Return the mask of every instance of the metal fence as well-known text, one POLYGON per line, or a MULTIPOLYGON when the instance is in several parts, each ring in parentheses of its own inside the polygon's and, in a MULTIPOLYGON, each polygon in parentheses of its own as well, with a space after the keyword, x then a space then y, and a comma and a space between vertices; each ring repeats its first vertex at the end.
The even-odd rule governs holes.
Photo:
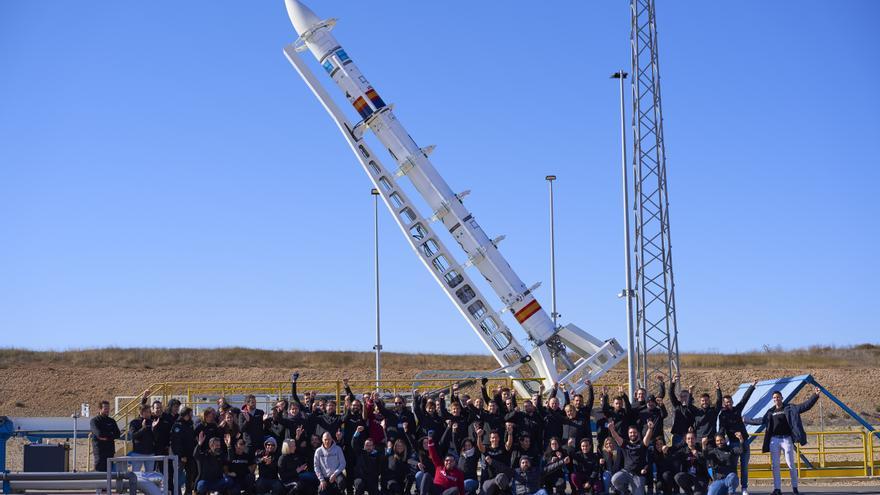
MULTIPOLYGON (((807 432, 808 442, 805 446, 796 445, 796 469, 800 478, 848 478, 871 477, 880 475, 880 437, 876 431, 872 432, 865 429, 845 430, 807 432)), ((769 459, 770 454, 761 452, 762 435, 757 435, 751 445, 752 460, 749 464, 749 477, 757 479, 772 478, 772 471, 769 459)), ((782 460, 782 469, 786 469, 784 460, 782 460)))

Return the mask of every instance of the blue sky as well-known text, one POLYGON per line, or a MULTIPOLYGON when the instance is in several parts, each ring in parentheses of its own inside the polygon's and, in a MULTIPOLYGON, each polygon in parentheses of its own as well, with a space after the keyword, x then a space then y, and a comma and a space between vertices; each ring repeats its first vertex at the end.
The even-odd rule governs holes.
MULTIPOLYGON (((284 57, 281 49, 296 38, 281 1, 147 2, 0 1, 0 325, 5 345, 40 349, 105 346, 249 346, 271 348, 370 350, 372 335, 372 203, 370 185, 333 124, 284 57)), ((880 177, 877 153, 880 107, 873 21, 880 13, 877 2, 661 2, 658 13, 680 344, 682 350, 747 350, 766 345, 848 344, 878 340, 875 291, 869 287, 880 271, 873 261, 880 211, 872 193, 880 177)), ((564 323, 571 321, 601 338, 624 339, 623 272, 617 85, 607 76, 619 67, 629 70, 629 11, 626 2, 462 2, 353 2, 313 0, 310 5, 321 17, 338 17, 336 36, 420 145, 438 144, 431 159, 455 190, 473 190, 466 202, 490 236, 507 235, 500 249, 526 283, 545 282, 537 297, 549 307, 548 214, 545 174, 556 173, 558 300, 564 323)), ((412 252, 386 211, 381 212, 381 233, 384 346, 393 351, 486 352, 412 252)))

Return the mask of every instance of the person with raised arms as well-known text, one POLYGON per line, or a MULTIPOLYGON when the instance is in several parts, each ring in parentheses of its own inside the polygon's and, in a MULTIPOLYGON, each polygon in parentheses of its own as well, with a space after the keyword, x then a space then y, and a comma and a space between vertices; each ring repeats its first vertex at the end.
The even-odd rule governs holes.
POLYGON ((770 452, 774 484, 772 495, 781 495, 780 453, 784 453, 786 462, 789 469, 793 493, 798 494, 798 480, 794 457, 795 453, 794 441, 805 446, 807 439, 800 415, 810 410, 817 403, 822 389, 817 385, 814 392, 809 399, 800 404, 784 404, 784 400, 780 390, 772 393, 773 406, 759 419, 742 418, 745 424, 763 426, 765 430, 762 452, 770 452))

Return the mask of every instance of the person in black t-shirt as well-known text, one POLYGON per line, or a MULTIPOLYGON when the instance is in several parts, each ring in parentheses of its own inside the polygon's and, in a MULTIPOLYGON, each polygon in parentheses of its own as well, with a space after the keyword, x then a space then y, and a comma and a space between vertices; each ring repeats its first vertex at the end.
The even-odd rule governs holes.
MULTIPOLYGON (((493 430, 489 435, 489 444, 487 447, 478 441, 477 446, 483 456, 484 463, 481 474, 481 481, 484 492, 488 492, 495 493, 500 490, 503 491, 507 489, 512 471, 510 467, 510 453, 501 442, 501 434, 497 431, 493 430)), ((480 429, 476 431, 477 437, 482 437, 484 431, 480 429)))
POLYGON ((246 440, 239 438, 232 446, 232 438, 227 436, 227 449, 226 468, 228 475, 232 482, 232 486, 229 490, 229 494, 253 493, 254 485, 254 474, 256 467, 253 455, 248 452, 246 440))
POLYGON ((794 461, 794 442, 804 445, 808 442, 800 416, 812 408, 819 399, 821 388, 817 385, 814 393, 806 402, 799 404, 785 404, 781 392, 773 391, 772 398, 774 405, 764 415, 761 419, 742 418, 745 424, 754 425, 762 425, 766 427, 765 435, 761 452, 770 453, 773 472, 774 484, 773 494, 777 495, 781 494, 780 453, 784 452, 786 461, 790 472, 793 493, 798 494, 798 487, 797 472, 794 461))
POLYGON ((641 439, 639 429, 636 425, 630 425, 627 431, 628 439, 624 440, 617 432, 614 420, 609 420, 608 428, 611 435, 623 452, 623 469, 612 476, 612 484, 618 491, 635 495, 645 495, 645 482, 648 471, 648 446, 650 445, 654 425, 652 421, 646 424, 647 433, 641 439))

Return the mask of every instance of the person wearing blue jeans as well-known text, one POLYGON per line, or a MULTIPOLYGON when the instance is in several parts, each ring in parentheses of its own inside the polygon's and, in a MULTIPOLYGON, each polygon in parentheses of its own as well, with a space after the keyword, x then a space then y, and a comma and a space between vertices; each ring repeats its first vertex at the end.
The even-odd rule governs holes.
POLYGON ((723 478, 715 480, 709 486, 707 495, 723 495, 734 494, 739 485, 739 481, 737 477, 736 473, 730 473, 723 478))
POLYGON ((743 495, 748 495, 748 467, 750 460, 750 447, 746 441, 735 440, 728 443, 733 448, 740 448, 742 452, 739 457, 740 472, 739 481, 742 487, 743 495))
POLYGON ((224 475, 222 478, 214 480, 199 480, 196 484, 196 493, 199 495, 204 495, 213 492, 218 492, 222 493, 229 489, 233 486, 233 481, 224 475))
POLYGON ((193 456, 198 464, 199 470, 199 477, 196 483, 196 491, 198 495, 205 495, 210 492, 224 492, 233 486, 233 481, 225 474, 224 465, 225 461, 221 456, 221 440, 216 437, 210 439, 207 443, 206 449, 206 435, 203 430, 198 437, 198 443, 193 452, 193 456))
MULTIPOLYGON (((715 447, 710 446, 707 438, 703 438, 704 455, 708 463, 712 468, 713 480, 708 489, 708 495, 724 495, 733 494, 739 485, 739 480, 737 476, 737 467, 743 448, 739 446, 734 447, 728 444, 726 434, 718 433, 715 437, 715 447)), ((744 441, 741 432, 736 432, 736 436, 741 446, 744 441)))
MULTIPOLYGON (((136 419, 132 420, 129 425, 129 436, 132 442, 133 450, 127 454, 130 457, 139 457, 152 456, 154 449, 154 442, 155 436, 153 432, 153 428, 156 423, 151 419, 150 406, 142 405, 140 408, 140 416, 136 419)), ((129 463, 133 472, 137 472, 142 470, 149 471, 153 471, 154 461, 130 461, 129 463)))

